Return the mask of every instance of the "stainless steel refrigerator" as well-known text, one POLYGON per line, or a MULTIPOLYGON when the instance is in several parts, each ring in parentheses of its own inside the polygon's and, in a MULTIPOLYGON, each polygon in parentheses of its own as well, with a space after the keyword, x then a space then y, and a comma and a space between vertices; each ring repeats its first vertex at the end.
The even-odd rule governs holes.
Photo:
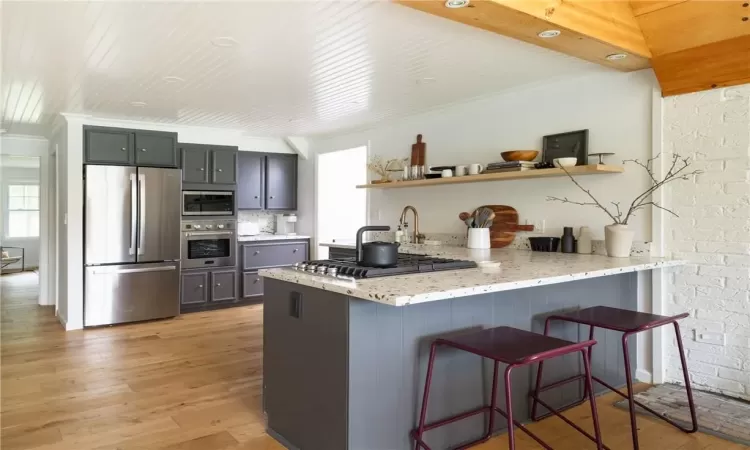
POLYGON ((85 169, 84 276, 85 291, 84 302, 84 326, 93 326, 114 324, 175 316, 179 314, 180 267, 181 175, 180 169, 86 165, 85 169))

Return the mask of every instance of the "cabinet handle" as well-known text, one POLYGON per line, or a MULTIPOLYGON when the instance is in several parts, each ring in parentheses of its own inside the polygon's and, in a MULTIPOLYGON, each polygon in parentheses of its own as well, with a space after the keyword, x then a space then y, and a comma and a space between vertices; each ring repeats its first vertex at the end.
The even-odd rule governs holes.
POLYGON ((200 168, 197 170, 201 171, 205 171, 205 168, 200 168))
POLYGON ((258 283, 260 280, 260 278, 256 278, 254 281, 254 283, 258 283))
POLYGON ((253 197, 256 199, 258 199, 260 197, 256 195, 256 196, 253 197))
POLYGON ((203 285, 201 284, 197 286, 199 287, 197 288, 203 288, 203 285))
POLYGON ((270 196, 269 199, 274 199, 274 196, 270 196))
POLYGON ((216 287, 220 287, 221 285, 221 283, 216 283, 216 287))
POLYGON ((259 255, 260 253, 260 251, 256 251, 258 250, 254 251, 254 255, 259 255))
POLYGON ((296 247, 294 250, 293 248, 293 253, 299 252, 298 251, 298 250, 296 247))
POLYGON ((221 172, 224 170, 220 169, 217 169, 217 172, 221 172))
POLYGON ((146 152, 148 150, 146 148, 142 148, 141 150, 142 152, 146 152))
POLYGON ((120 149, 122 150, 120 151, 126 151, 126 148, 124 147, 120 149))

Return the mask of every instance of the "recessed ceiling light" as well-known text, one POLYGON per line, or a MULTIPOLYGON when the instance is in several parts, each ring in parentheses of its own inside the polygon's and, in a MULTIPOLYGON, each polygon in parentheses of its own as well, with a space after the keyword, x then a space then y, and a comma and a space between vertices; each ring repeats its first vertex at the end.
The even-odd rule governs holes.
POLYGON ((437 79, 433 77, 425 77, 416 81, 418 85, 419 84, 424 84, 433 83, 437 81, 437 79))
POLYGON ((165 76, 162 80, 168 83, 175 83, 182 82, 186 81, 182 78, 177 76, 165 76))
POLYGON ((217 47, 227 48, 232 47, 238 45, 238 41, 234 38, 227 36, 222 37, 217 37, 211 40, 212 44, 217 47))
POLYGON ((142 101, 134 101, 130 102, 130 105, 136 107, 143 107, 147 106, 147 103, 142 101))
POLYGON ((470 2, 470 0, 448 0, 445 2, 445 6, 449 8, 460 8, 468 6, 470 2))
POLYGON ((627 56, 627 54, 623 53, 614 53, 616 54, 611 54, 606 56, 606 59, 610 61, 615 61, 625 59, 627 56))
POLYGON ((553 38, 559 36, 561 33, 561 31, 552 29, 548 30, 545 30, 538 33, 538 37, 543 38, 553 38))

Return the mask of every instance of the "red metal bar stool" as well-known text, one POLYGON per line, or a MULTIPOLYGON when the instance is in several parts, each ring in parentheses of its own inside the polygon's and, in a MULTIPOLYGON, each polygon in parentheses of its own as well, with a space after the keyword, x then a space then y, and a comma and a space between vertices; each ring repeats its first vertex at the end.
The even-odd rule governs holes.
MULTIPOLYGON (((559 315, 553 315, 547 318, 545 324, 545 336, 549 335, 550 322, 554 320, 572 322, 589 326, 589 342, 594 339, 594 327, 623 332, 622 343, 626 376, 627 395, 597 377, 592 375, 592 379, 628 400, 633 444, 634 449, 639 449, 635 410, 635 404, 686 433, 694 433, 699 429, 680 331, 678 320, 688 317, 688 313, 672 316, 664 316, 603 306, 597 306, 559 315), (633 397, 632 375, 628 345, 628 338, 632 335, 651 329, 669 324, 673 324, 676 336, 682 367, 692 422, 692 428, 686 428, 637 401, 633 397)), ((540 363, 537 374, 535 391, 532 397, 532 420, 540 420, 551 414, 537 416, 538 395, 542 392, 582 378, 589 375, 577 375, 545 386, 541 386, 543 363, 540 363)), ((556 411, 543 404, 542 405, 556 415, 561 411, 583 403, 590 393, 588 380, 585 385, 582 399, 556 411)), ((588 368, 591 363, 591 351, 588 352, 589 361, 588 368)))
MULTIPOLYGON (((588 353, 596 341, 592 340, 576 343, 509 327, 499 327, 446 338, 437 339, 432 343, 418 428, 414 429, 411 433, 416 442, 415 449, 431 450, 423 440, 424 432, 479 414, 490 412, 487 431, 481 438, 457 448, 464 449, 487 440, 492 436, 495 416, 493 410, 507 419, 509 446, 510 450, 515 450, 514 424, 546 449, 553 449, 520 423, 513 419, 511 392, 511 373, 513 369, 572 353, 580 352, 582 356, 592 415, 595 437, 591 435, 568 419, 558 414, 560 418, 595 442, 598 449, 607 448, 602 445, 596 406, 591 385, 589 361, 588 353), (478 355, 495 361, 490 404, 447 418, 429 424, 425 424, 429 395, 437 346, 451 347, 478 355), (507 364, 504 374, 506 405, 505 411, 498 408, 496 398, 499 367, 500 362, 507 364)), ((543 401, 537 400, 542 404, 548 407, 543 401)))

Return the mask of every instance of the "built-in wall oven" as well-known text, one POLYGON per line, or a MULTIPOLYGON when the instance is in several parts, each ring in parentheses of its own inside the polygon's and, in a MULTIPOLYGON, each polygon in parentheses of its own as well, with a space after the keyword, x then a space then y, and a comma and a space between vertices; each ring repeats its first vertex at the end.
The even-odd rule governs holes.
POLYGON ((182 268, 186 269, 206 267, 233 267, 236 263, 237 240, 236 229, 236 221, 230 220, 194 220, 182 222, 182 268))
POLYGON ((231 191, 183 191, 183 216, 233 216, 235 208, 235 193, 231 191))

